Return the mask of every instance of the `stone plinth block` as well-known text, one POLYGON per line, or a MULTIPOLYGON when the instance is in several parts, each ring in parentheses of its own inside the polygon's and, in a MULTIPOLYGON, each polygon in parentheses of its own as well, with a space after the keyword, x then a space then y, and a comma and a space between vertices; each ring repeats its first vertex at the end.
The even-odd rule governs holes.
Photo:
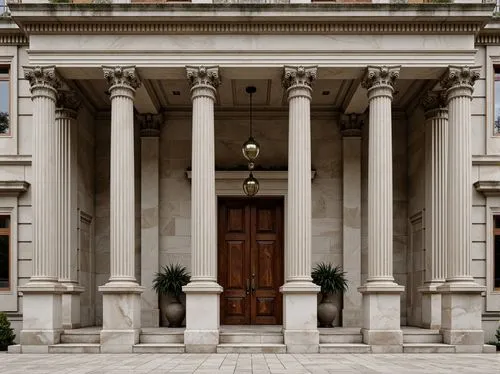
POLYGON ((144 288, 134 283, 127 285, 116 285, 111 282, 103 286, 99 287, 99 291, 103 293, 103 328, 101 332, 101 351, 105 353, 120 352, 132 352, 132 346, 138 343, 141 325, 141 294, 144 288))
POLYGON ((283 317, 284 341, 287 346, 287 352, 304 353, 311 353, 318 352, 319 348, 319 333, 317 327, 317 295, 321 288, 311 282, 290 282, 281 287, 279 291, 283 293, 283 302, 284 306, 283 317))
POLYGON ((481 315, 482 311, 482 298, 481 294, 485 288, 473 283, 469 285, 465 284, 460 284, 446 283, 437 289, 442 293, 442 300, 441 331, 444 343, 458 346, 457 352, 482 352, 482 346, 484 343, 484 333, 482 329, 481 315))
POLYGON ((64 329, 70 329, 79 328, 81 325, 81 317, 80 312, 81 308, 80 301, 80 295, 84 290, 84 288, 76 285, 66 285, 66 290, 62 296, 62 323, 64 329))
POLYGON ((402 351, 403 335, 400 326, 400 296, 405 287, 390 283, 380 285, 372 284, 368 284, 357 289, 363 294, 363 327, 362 331, 363 337, 363 342, 370 345, 375 345, 394 346, 389 350, 381 350, 384 352, 398 352, 402 351))
POLYGON ((216 352, 216 348, 219 343, 220 298, 223 288, 214 282, 192 282, 183 288, 186 295, 186 329, 184 335, 184 343, 186 347, 186 352, 198 353, 203 352, 207 353, 216 352))
POLYGON ((427 285, 423 286, 417 290, 422 293, 422 327, 432 329, 441 329, 441 294, 437 290, 437 286, 427 285))

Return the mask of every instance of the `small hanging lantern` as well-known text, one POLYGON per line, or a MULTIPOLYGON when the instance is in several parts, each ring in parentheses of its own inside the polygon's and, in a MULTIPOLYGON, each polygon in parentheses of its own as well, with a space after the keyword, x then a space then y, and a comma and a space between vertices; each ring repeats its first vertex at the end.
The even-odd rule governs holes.
POLYGON ((256 88, 253 86, 246 87, 246 91, 249 95, 249 99, 250 103, 249 107, 250 109, 250 134, 248 140, 244 143, 242 147, 242 151, 243 155, 248 162, 248 168, 250 171, 249 177, 246 178, 243 183, 243 189, 246 195, 250 197, 256 195, 259 189, 259 183, 257 179, 253 176, 252 170, 254 170, 255 165, 254 161, 256 160, 259 155, 260 151, 260 147, 253 137, 252 130, 253 130, 252 115, 252 95, 256 92, 256 88))
POLYGON ((251 171, 249 177, 246 178, 243 183, 243 189, 246 195, 250 197, 254 196, 258 193, 259 189, 259 182, 253 175, 251 171))

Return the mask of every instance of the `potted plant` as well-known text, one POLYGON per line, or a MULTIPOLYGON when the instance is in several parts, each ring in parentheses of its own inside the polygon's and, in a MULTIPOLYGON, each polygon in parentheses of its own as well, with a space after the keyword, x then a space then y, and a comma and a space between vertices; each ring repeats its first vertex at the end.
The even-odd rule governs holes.
POLYGON ((334 266, 330 263, 320 262, 313 268, 312 275, 313 282, 317 285, 321 287, 322 300, 318 307, 318 318, 321 327, 332 327, 332 324, 336 317, 338 312, 337 308, 334 304, 333 295, 337 293, 341 293, 347 290, 347 281, 345 277, 345 273, 340 266, 334 266))
POLYGON ((6 314, 2 312, 0 312, 0 351, 6 351, 8 348, 8 346, 14 344, 15 334, 12 332, 14 331, 11 327, 10 321, 8 319, 6 314))
POLYGON ((175 299, 166 307, 166 316, 170 327, 180 327, 185 317, 185 309, 180 300, 180 296, 182 293, 182 287, 186 285, 190 282, 190 276, 185 266, 178 264, 170 264, 170 265, 162 267, 161 271, 156 273, 153 283, 153 289, 159 294, 169 295, 175 299))

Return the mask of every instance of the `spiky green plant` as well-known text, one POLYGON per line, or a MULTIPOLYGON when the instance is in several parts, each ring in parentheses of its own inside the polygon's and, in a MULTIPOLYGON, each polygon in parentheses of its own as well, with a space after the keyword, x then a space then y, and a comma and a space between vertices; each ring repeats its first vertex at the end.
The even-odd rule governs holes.
POLYGON ((346 277, 346 273, 342 270, 341 266, 335 266, 330 263, 321 262, 314 267, 311 275, 314 283, 321 287, 321 293, 325 296, 331 294, 339 293, 347 291, 348 286, 346 277))
POLYGON ((11 325, 9 320, 8 319, 6 314, 2 312, 0 312, 0 351, 6 351, 8 346, 14 344, 15 334, 13 333, 14 329, 11 328, 11 325))
POLYGON ((153 289, 159 294, 171 295, 171 296, 175 297, 178 302, 179 298, 182 293, 182 287, 188 284, 190 280, 190 276, 187 271, 186 267, 179 264, 171 264, 166 266, 163 266, 160 272, 157 272, 153 281, 153 289))

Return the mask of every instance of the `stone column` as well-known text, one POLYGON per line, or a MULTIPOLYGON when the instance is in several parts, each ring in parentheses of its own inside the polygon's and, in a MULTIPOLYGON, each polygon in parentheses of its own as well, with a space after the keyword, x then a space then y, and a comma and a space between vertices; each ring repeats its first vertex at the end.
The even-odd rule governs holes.
POLYGON ((141 283, 145 288, 142 297, 141 327, 159 327, 160 313, 158 302, 158 296, 152 287, 154 275, 159 271, 159 145, 160 127, 162 123, 162 114, 145 114, 139 116, 141 141, 141 283))
POLYGON ((33 105, 32 128, 33 149, 32 164, 32 181, 31 188, 33 220, 32 226, 33 236, 33 255, 32 260, 33 272, 29 282, 24 286, 18 289, 23 292, 23 326, 20 338, 23 352, 28 353, 48 352, 48 345, 59 343, 62 330, 62 292, 66 289, 58 283, 57 260, 57 236, 54 227, 54 219, 56 215, 56 203, 58 199, 56 187, 56 153, 58 148, 55 118, 55 107, 57 90, 60 86, 60 81, 53 66, 45 67, 24 67, 25 78, 30 82, 33 105))
POLYGON ((368 91, 369 109, 368 192, 368 278, 366 284, 358 289, 363 295, 363 342, 372 345, 372 352, 402 352, 403 337, 400 325, 400 295, 405 288, 396 284, 393 277, 393 184, 392 161, 392 113, 391 106, 395 81, 399 75, 399 66, 369 66, 362 84, 368 91))
POLYGON ((446 273, 446 261, 447 239, 446 234, 447 214, 446 209, 447 197, 448 113, 443 92, 437 92, 429 92, 424 98, 422 103, 425 109, 426 124, 425 131, 425 255, 425 284, 418 289, 422 294, 422 323, 424 328, 437 329, 441 328, 441 295, 436 289, 444 282, 446 273))
POLYGON ((362 298, 357 289, 361 284, 361 161, 362 149, 361 126, 362 122, 359 116, 355 114, 345 115, 341 121, 342 131, 343 189, 343 270, 347 272, 349 283, 349 288, 343 295, 342 325, 345 327, 359 327, 362 323, 362 298))
POLYGON ((108 82, 111 102, 111 140, 110 187, 110 280, 98 289, 103 293, 103 328, 101 332, 101 352, 132 352, 132 346, 139 341, 140 328, 141 296, 143 289, 137 282, 135 276, 135 263, 134 258, 135 236, 134 139, 134 109, 133 104, 135 91, 140 85, 134 66, 123 66, 111 67, 103 66, 104 76, 108 82))
POLYGON ((59 281, 66 289, 62 297, 63 328, 80 328, 80 294, 85 290, 78 285, 77 272, 77 244, 77 228, 78 224, 77 209, 77 172, 78 168, 77 159, 77 129, 76 118, 81 102, 74 92, 67 90, 59 90, 56 103, 56 141, 58 146, 56 154, 56 193, 59 197, 56 202, 55 229, 56 233, 57 261, 59 281))
POLYGON ((191 225, 192 257, 191 282, 182 289, 186 294, 186 329, 184 335, 184 341, 187 352, 215 352, 219 339, 219 298, 222 288, 217 282, 216 264, 217 260, 216 202, 215 185, 215 172, 214 105, 216 97, 216 91, 220 83, 218 66, 186 66, 187 76, 191 88, 192 110, 192 150, 191 225))
POLYGON ((319 333, 317 327, 317 295, 321 288, 312 283, 311 272, 311 246, 312 242, 311 221, 311 155, 310 108, 312 85, 316 78, 317 70, 315 66, 305 67, 285 66, 282 81, 284 87, 287 91, 289 106, 288 189, 287 199, 285 269, 285 283, 280 290, 283 294, 283 319, 284 337, 288 352, 317 352, 319 348, 319 333))
POLYGON ((486 288, 477 284, 471 274, 471 211, 472 207, 471 150, 471 104, 474 82, 479 76, 479 67, 450 66, 442 81, 441 85, 446 91, 449 116, 448 142, 447 235, 447 273, 446 282, 437 289, 442 293, 442 312, 441 331, 445 343, 456 345, 457 352, 481 352, 484 339, 481 321, 482 305, 481 294, 486 288))

